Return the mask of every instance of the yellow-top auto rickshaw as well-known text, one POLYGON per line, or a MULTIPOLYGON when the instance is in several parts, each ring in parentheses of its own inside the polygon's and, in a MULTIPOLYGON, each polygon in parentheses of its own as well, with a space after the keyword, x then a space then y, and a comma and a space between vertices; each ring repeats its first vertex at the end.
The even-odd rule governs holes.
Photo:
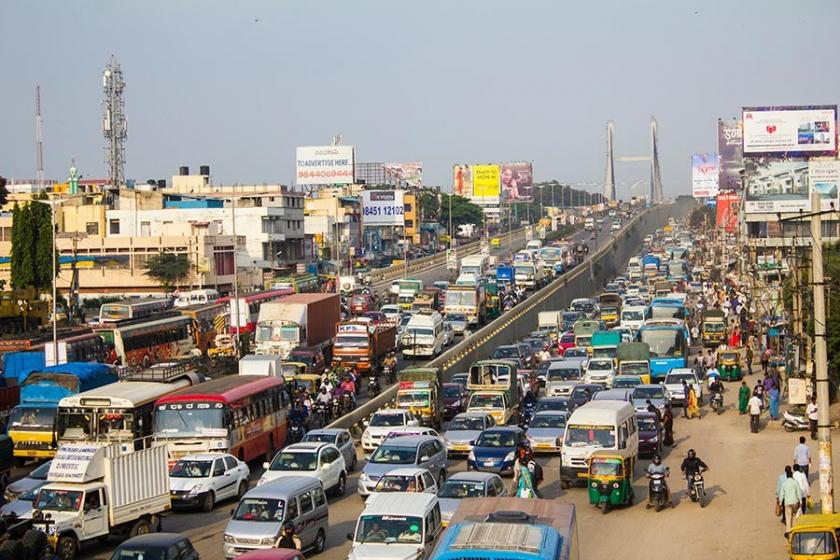
POLYGON ((795 520, 791 530, 788 535, 789 559, 794 560, 835 560, 840 558, 840 542, 838 542, 838 532, 840 532, 840 514, 804 514, 795 520))
POLYGON ((591 454, 588 464, 587 486, 588 486, 589 503, 601 508, 602 513, 606 514, 612 506, 632 505, 635 498, 633 489, 634 467, 634 459, 633 455, 623 450, 596 450, 591 454))
POLYGON ((296 392, 300 389, 303 388, 308 395, 313 395, 319 391, 321 380, 321 376, 317 374, 305 373, 300 374, 296 374, 291 381, 293 391, 296 392))
POLYGON ((287 383, 291 383, 296 376, 308 373, 307 372, 307 364, 302 362, 285 361, 281 363, 280 368, 282 376, 287 383))
POLYGON ((740 363, 740 354, 738 349, 727 348, 717 351, 717 368, 721 375, 721 379, 725 381, 739 381, 742 377, 742 373, 740 363))

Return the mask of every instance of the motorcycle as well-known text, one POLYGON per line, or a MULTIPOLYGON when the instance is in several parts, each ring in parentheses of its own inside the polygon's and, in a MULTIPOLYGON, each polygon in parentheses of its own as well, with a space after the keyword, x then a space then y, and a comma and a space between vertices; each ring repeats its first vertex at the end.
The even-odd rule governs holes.
POLYGON ((331 407, 330 405, 331 415, 332 419, 336 419, 340 418, 343 414, 342 407, 342 400, 338 396, 334 396, 331 400, 331 407))
POLYGON ((390 385, 396 382, 395 372, 394 368, 388 365, 384 365, 382 369, 383 369, 383 374, 385 378, 386 384, 390 385))
POLYGON ((690 491, 690 497, 691 501, 699 501, 701 509, 706 505, 704 500, 705 496, 704 480, 702 473, 698 472, 693 475, 690 491))
POLYGON ((352 411, 354 407, 352 395, 348 392, 344 392, 341 396, 341 405, 344 413, 352 411))
POLYGON ((649 490, 651 498, 650 500, 651 504, 656 510, 658 512, 665 507, 668 507, 672 505, 668 498, 668 490, 666 480, 665 481, 666 475, 661 473, 659 473, 650 475, 649 490))
POLYGON ((713 410, 717 412, 717 414, 722 414, 724 407, 723 401, 723 397, 722 393, 718 392, 713 392, 711 398, 711 406, 713 410))
POLYGON ((536 401, 530 401, 522 405, 519 416, 519 426, 522 428, 526 428, 529 424, 534 414, 536 407, 536 401))
POLYGON ((805 414, 801 414, 789 410, 783 411, 782 418, 782 426, 786 432, 803 431, 810 430, 810 426, 807 418, 805 414))
POLYGON ((302 419, 295 419, 290 422, 289 428, 289 434, 288 436, 291 443, 295 443, 300 442, 303 438, 306 430, 305 430, 302 419))
POLYGON ((381 391, 381 388, 378 377, 374 376, 371 376, 368 381, 368 392, 369 398, 373 398, 379 395, 381 391))

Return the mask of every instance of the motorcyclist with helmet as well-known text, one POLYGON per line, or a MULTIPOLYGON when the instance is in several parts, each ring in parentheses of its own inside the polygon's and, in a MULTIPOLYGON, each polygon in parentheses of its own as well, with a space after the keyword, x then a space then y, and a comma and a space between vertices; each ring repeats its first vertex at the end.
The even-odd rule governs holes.
POLYGON ((294 549, 299 551, 302 550, 301 538, 296 534, 294 522, 288 521, 284 524, 283 530, 279 536, 275 544, 275 548, 294 549))
POLYGON ((681 465, 681 470, 687 482, 687 489, 690 495, 692 490, 693 478, 695 474, 705 472, 709 467, 702 460, 697 457, 694 449, 689 449, 687 456, 683 461, 681 465))
MULTIPOLYGON (((661 455, 657 453, 654 455, 652 463, 649 464, 646 470, 646 476, 649 480, 655 475, 663 475, 663 482, 666 493, 666 501, 670 502, 671 498, 670 489, 664 479, 668 477, 670 473, 670 469, 662 463, 661 455)), ((652 506, 653 493, 649 491, 648 503, 646 504, 646 508, 651 508, 652 506)))

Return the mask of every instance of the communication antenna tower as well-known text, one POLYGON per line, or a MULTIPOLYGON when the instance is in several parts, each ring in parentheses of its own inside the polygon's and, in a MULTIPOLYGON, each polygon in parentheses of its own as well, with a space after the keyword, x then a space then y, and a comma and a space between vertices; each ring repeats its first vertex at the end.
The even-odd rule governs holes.
POLYGON ((110 183, 112 187, 118 188, 125 183, 125 149, 124 145, 127 138, 127 121, 125 115, 124 93, 125 85, 121 68, 113 54, 103 74, 103 119, 102 123, 103 133, 107 143, 105 149, 106 155, 105 159, 110 183))

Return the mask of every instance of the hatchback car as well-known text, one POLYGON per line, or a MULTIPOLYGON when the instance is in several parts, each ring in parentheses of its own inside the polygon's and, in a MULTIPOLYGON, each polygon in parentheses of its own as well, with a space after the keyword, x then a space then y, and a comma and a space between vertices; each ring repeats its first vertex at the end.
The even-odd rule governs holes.
POLYGON ((354 443, 349 431, 345 429, 333 428, 325 428, 321 429, 311 430, 304 435, 302 442, 320 442, 331 443, 337 447, 343 456, 348 469, 353 472, 356 469, 358 461, 354 443))
POLYGON ((638 386, 633 390, 632 403, 635 409, 640 412, 647 410, 647 399, 663 414, 667 404, 670 404, 670 400, 667 394, 667 390, 662 385, 656 384, 644 384, 638 386))
POLYGON ((483 472, 460 472, 448 478, 438 492, 442 523, 445 527, 452 518, 456 509, 463 499, 468 498, 503 497, 508 495, 507 489, 499 474, 483 472))
POLYGON ((44 479, 23 493, 19 494, 17 498, 3 505, 0 509, 0 515, 7 516, 12 515, 22 519, 27 519, 32 517, 33 505, 39 489, 49 482, 44 479))
POLYGON ((567 351, 571 349, 575 348, 575 334, 572 332, 565 332, 560 335, 558 340, 558 344, 559 350, 561 355, 565 356, 567 351))
POLYGON ((424 468, 431 471, 439 486, 446 477, 447 463, 447 453, 445 447, 440 438, 432 436, 418 435, 412 435, 386 439, 376 450, 364 467, 358 481, 357 489, 359 494, 365 497, 375 490, 376 485, 381 477, 395 468, 406 468, 413 467, 424 468))
POLYGON ((581 406, 587 402, 589 402, 594 394, 604 389, 604 385, 599 384, 582 383, 575 386, 570 396, 571 399, 576 407, 581 406))
POLYGON ((414 492, 437 494, 438 488, 434 478, 427 469, 410 467, 411 468, 399 468, 389 471, 379 479, 374 489, 373 493, 400 492, 414 492))
POLYGON ((515 451, 519 445, 527 443, 525 431, 517 426, 505 426, 491 428, 483 431, 475 441, 473 448, 468 455, 467 464, 467 470, 489 471, 501 474, 512 474, 515 460, 515 451))
POLYGON ((188 537, 177 533, 150 533, 129 538, 118 545, 111 556, 111 560, 140 559, 171 560, 198 560, 199 556, 188 537))
POLYGON ((570 395, 575 386, 582 382, 583 370, 584 361, 574 358, 570 358, 556 362, 552 362, 548 370, 547 375, 545 394, 548 396, 566 396, 570 395))
POLYGON ((297 476, 311 476, 321 480, 325 492, 331 493, 336 496, 342 496, 345 491, 347 469, 343 455, 334 444, 321 442, 300 442, 288 446, 277 453, 271 462, 267 462, 262 465, 265 470, 257 485, 260 485, 282 477, 297 476))
POLYGON ((584 377, 584 381, 588 383, 600 383, 608 387, 612 386, 612 381, 616 373, 615 364, 612 358, 593 358, 588 361, 584 377))
POLYGON ((561 411, 544 410, 534 414, 527 429, 526 436, 532 449, 537 452, 561 452, 566 425, 570 412, 561 411))
POLYGON ((455 335, 464 335, 468 328, 468 320, 466 315, 458 313, 448 313, 445 317, 445 324, 449 324, 452 330, 455 335))
POLYGON ((493 353, 491 357, 493 359, 509 359, 517 361, 520 368, 525 369, 532 369, 533 357, 528 346, 523 344, 516 344, 514 345, 507 345, 499 346, 493 353))
POLYGON ((553 411, 572 412, 576 407, 575 402, 570 397, 562 396, 552 396, 550 397, 544 397, 538 401, 535 409, 535 413, 538 413, 542 411, 553 411))
POLYGON ((393 304, 388 304, 381 306, 380 311, 385 315, 386 321, 392 323, 396 324, 400 319, 402 310, 399 305, 393 304))
POLYGON ((655 414, 651 412, 636 412, 636 421, 639 433, 639 455, 650 457, 657 453, 661 453, 663 434, 660 424, 655 414))
POLYGON ((448 453, 452 455, 459 454, 468 454, 473 447, 473 443, 484 429, 496 426, 495 421, 489 413, 472 412, 457 414, 450 422, 443 436, 448 453))
POLYGON ((202 453, 186 456, 178 460, 169 471, 170 498, 173 507, 199 507, 207 512, 211 511, 217 501, 232 498, 240 499, 247 491, 251 471, 246 463, 229 454, 213 453, 202 453))
POLYGON ((682 404, 685 399, 685 391, 681 382, 685 380, 687 385, 694 388, 695 393, 698 399, 698 403, 702 403, 703 391, 703 385, 698 379, 694 371, 690 368, 673 368, 666 376, 664 380, 664 385, 670 397, 672 403, 682 404))
POLYGON ((362 448, 365 453, 369 453, 373 452, 383 439, 384 440, 393 428, 403 426, 420 426, 419 418, 412 412, 408 410, 398 409, 383 409, 375 412, 367 423, 366 427, 362 435, 362 448))
POLYGON ((444 383, 441 389, 441 394, 444 407, 444 419, 448 420, 465 410, 468 401, 469 393, 464 386, 458 383, 444 383))
POLYGON ((370 310, 371 304, 370 297, 363 294, 359 294, 352 296, 349 300, 349 305, 351 313, 355 315, 361 315, 370 310))

